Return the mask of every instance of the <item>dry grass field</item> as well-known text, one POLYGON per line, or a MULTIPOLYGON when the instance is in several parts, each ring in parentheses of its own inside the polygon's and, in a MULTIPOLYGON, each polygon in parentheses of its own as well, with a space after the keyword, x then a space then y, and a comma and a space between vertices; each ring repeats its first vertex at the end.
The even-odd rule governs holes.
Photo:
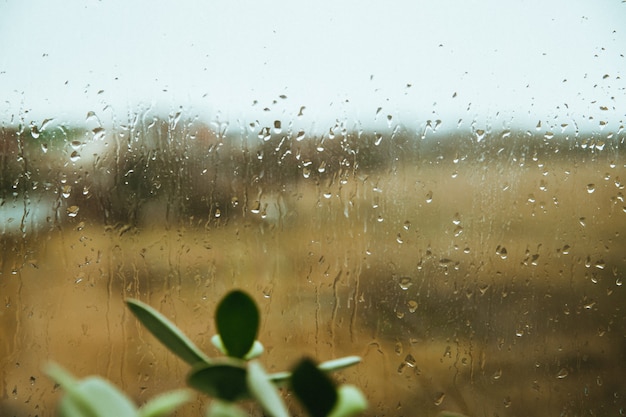
MULTIPOLYGON (((135 223, 108 223, 86 211, 32 232, 3 234, 0 277, 0 416, 51 416, 60 393, 41 372, 42 365, 53 359, 79 375, 104 374, 140 402, 162 391, 182 385, 186 367, 139 327, 122 303, 126 296, 145 300, 173 320, 201 346, 213 354, 209 341, 214 331, 212 314, 216 301, 232 287, 244 288, 257 300, 263 316, 261 340, 268 349, 263 361, 269 370, 283 370, 305 353, 323 359, 350 354, 362 355, 364 363, 337 376, 363 388, 371 403, 370 416, 435 416, 445 409, 473 416, 544 416, 621 415, 626 409, 626 323, 624 277, 626 270, 626 203, 623 196, 626 167, 621 144, 601 150, 527 145, 517 142, 512 147, 451 145, 408 151, 398 144, 386 149, 391 161, 375 169, 338 170, 312 179, 300 174, 269 192, 248 189, 250 210, 237 218, 217 217, 214 210, 171 220, 157 201, 146 205, 135 223)), ((202 398, 178 412, 179 416, 200 415, 206 401, 202 398)))

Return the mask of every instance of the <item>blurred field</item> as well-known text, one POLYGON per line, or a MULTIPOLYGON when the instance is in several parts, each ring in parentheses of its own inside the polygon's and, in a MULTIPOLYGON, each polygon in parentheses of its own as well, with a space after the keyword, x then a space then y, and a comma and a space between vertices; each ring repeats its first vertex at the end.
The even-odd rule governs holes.
MULTIPOLYGON (((159 198, 143 205, 134 222, 111 222, 87 209, 68 219, 61 199, 62 219, 36 231, 4 233, 0 285, 4 305, 0 313, 0 416, 49 416, 60 394, 39 370, 47 360, 56 360, 79 375, 101 373, 126 389, 138 402, 181 384, 187 368, 140 328, 121 303, 126 296, 141 298, 169 316, 209 353, 214 303, 233 286, 248 290, 260 304, 263 320, 261 339, 267 349, 266 368, 279 371, 307 353, 322 359, 358 353, 365 361, 338 376, 363 388, 371 402, 371 416, 433 416, 446 409, 474 416, 618 415, 626 409, 623 375, 626 371, 626 319, 623 281, 626 268, 626 204, 623 197, 626 168, 621 144, 599 150, 529 144, 520 140, 504 147, 443 138, 437 145, 417 147, 401 140, 380 150, 388 158, 376 165, 333 169, 308 178, 299 164, 293 167, 294 174, 274 175, 278 186, 249 181, 244 196, 248 209, 217 216, 211 201, 206 209, 173 219, 159 198)), ((204 406, 201 399, 177 415, 196 415, 204 406)))

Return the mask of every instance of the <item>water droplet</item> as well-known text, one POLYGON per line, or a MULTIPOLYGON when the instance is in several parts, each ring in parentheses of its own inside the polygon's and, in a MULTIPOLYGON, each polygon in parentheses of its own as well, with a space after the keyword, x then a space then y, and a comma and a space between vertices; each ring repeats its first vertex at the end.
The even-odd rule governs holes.
POLYGON ((104 128, 102 127, 97 127, 92 130, 93 134, 93 140, 102 140, 104 137, 106 132, 104 128))
POLYGON ((411 224, 408 220, 404 222, 403 227, 404 229, 408 231, 410 229, 411 225, 411 224))
POLYGON ((586 218, 584 217, 580 217, 579 220, 579 224, 580 222, 581 226, 585 227, 586 225, 586 218))
POLYGON ((454 230, 454 237, 456 237, 460 236, 463 232, 463 227, 459 226, 457 226, 454 230))
POLYGON ((402 290, 407 290, 413 285, 412 280, 410 277, 401 277, 399 281, 399 285, 402 290))
POLYGON ((482 129, 478 129, 475 131, 475 135, 477 142, 481 142, 485 137, 486 131, 482 129))
POLYGON ((431 191, 427 192, 426 197, 426 203, 431 203, 433 200, 433 193, 434 192, 431 191))
POLYGON ((81 157, 80 155, 77 151, 73 151, 70 156, 70 160, 73 162, 77 162, 81 157))
POLYGON ((445 393, 441 392, 439 392, 435 394, 434 399, 434 403, 436 406, 440 406, 443 402, 445 398, 445 393))
POLYGON ((590 194, 594 192, 595 190, 595 184, 592 183, 587 185, 587 192, 590 194))
POLYGON ((498 246, 496 249, 496 254, 501 257, 502 260, 507 259, 508 255, 507 249, 505 247, 498 245, 498 246))
POLYGON ((40 136, 40 132, 38 127, 33 123, 30 126, 30 131, 31 135, 34 139, 38 139, 40 136))
POLYGON ((461 223, 460 218, 460 216, 458 212, 454 214, 452 222, 453 224, 458 225, 461 223))
POLYGON ((418 308, 418 304, 417 301, 413 300, 409 300, 407 303, 408 308, 410 313, 414 313, 417 309, 418 308))
POLYGON ((79 211, 79 207, 75 205, 71 205, 73 206, 68 207, 66 211, 67 211, 67 215, 70 217, 75 217, 77 216, 79 211))
POLYGON ((261 204, 259 200, 256 200, 252 203, 250 211, 255 214, 261 213, 260 212, 261 208, 261 204))
POLYGON ((397 355, 401 355, 403 351, 403 347, 401 342, 396 342, 395 345, 394 350, 397 355))
POLYGON ((404 243, 404 239, 403 241, 402 237, 400 233, 398 233, 396 239, 397 243, 402 244, 404 243))
POLYGON ((296 136, 296 141, 302 141, 305 137, 306 136, 304 130, 303 132, 302 130, 298 132, 296 136))
POLYGON ((397 369, 397 373, 401 374, 406 366, 407 365, 403 362, 401 363, 400 364, 397 369))
POLYGON ((511 405, 511 398, 508 396, 504 398, 503 403, 505 408, 509 408, 511 405))
POLYGON ((499 380, 502 376, 502 371, 501 369, 497 369, 492 376, 492 379, 495 380, 499 380))
POLYGON ((48 151, 48 145, 47 143, 43 143, 41 144, 41 148, 43 152, 43 153, 47 153, 48 151))
POLYGON ((214 217, 216 218, 220 218, 221 216, 221 210, 218 208, 216 208, 214 213, 214 217))
POLYGON ((383 137, 383 135, 379 133, 376 133, 376 138, 374 144, 375 146, 379 146, 381 144, 383 137))
POLYGON ((62 195, 63 198, 69 198, 71 194, 72 187, 69 185, 66 184, 61 187, 62 195))
POLYGON ((404 363, 408 366, 412 368, 415 368, 416 364, 416 360, 411 354, 407 354, 404 360, 404 363))
POLYGON ((265 142, 269 141, 271 138, 271 132, 269 127, 263 127, 259 132, 257 136, 259 139, 265 142))
POLYGON ((567 377, 569 374, 568 370, 565 368, 561 368, 557 374, 557 378, 559 379, 563 379, 567 377))
POLYGON ((282 124, 280 120, 275 120, 274 123, 274 131, 277 135, 278 134, 282 133, 282 124))

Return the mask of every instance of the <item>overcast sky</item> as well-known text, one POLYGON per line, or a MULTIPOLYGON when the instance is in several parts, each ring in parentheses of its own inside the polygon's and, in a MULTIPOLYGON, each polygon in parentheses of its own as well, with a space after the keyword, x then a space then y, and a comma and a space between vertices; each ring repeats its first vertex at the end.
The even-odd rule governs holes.
POLYGON ((105 122, 124 120, 129 111, 176 112, 232 122, 283 119, 326 130, 337 119, 368 126, 388 121, 413 125, 440 118, 447 127, 476 123, 479 127, 536 124, 539 119, 548 124, 576 123, 582 128, 597 128, 600 120, 615 130, 626 120, 626 2, 619 0, 503 0, 362 1, 323 0, 304 2, 281 0, 272 1, 192 0, 163 1, 93 0, 0 0, 0 122, 11 123, 21 117, 27 122, 53 118, 64 121, 81 120, 92 110, 105 122))

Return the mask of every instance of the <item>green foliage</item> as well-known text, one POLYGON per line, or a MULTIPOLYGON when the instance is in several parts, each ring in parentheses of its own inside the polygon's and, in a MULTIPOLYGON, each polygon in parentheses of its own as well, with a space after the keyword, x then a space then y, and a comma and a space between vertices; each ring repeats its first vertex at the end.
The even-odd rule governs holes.
POLYGON ((309 359, 303 359, 297 366, 293 372, 291 380, 291 386, 294 392, 302 402, 306 409, 312 417, 324 417, 328 415, 335 405, 338 397, 337 391, 335 386, 329 377, 317 367, 313 361, 309 359), (316 389, 311 389, 311 387, 316 387, 316 389))
POLYGON ((237 400, 249 398, 249 394, 246 380, 247 372, 245 365, 232 361, 209 364, 203 363, 199 363, 193 366, 187 377, 187 382, 189 386, 209 396, 232 402, 237 400))
POLYGON ((82 380, 77 380, 68 372, 57 364, 51 363, 44 371, 65 390, 65 395, 59 405, 59 416, 64 417, 158 417, 167 415, 174 411, 181 405, 191 400, 191 393, 187 390, 180 390, 169 392, 150 401, 138 409, 127 396, 111 383, 99 377, 89 377, 82 380))
POLYGON ((131 311, 148 330, 165 346, 175 354, 190 365, 194 365, 198 362, 210 363, 208 357, 172 323, 163 315, 151 307, 137 300, 131 299, 126 300, 127 305, 131 311))
MULTIPOLYGON (((337 387, 327 373, 360 363, 360 357, 352 356, 324 362, 318 365, 310 359, 303 359, 290 371, 268 374, 256 358, 264 352, 262 344, 257 339, 260 321, 259 310, 251 297, 242 291, 236 290, 226 295, 216 307, 215 322, 218 333, 210 340, 224 356, 211 359, 197 347, 187 336, 163 315, 148 305, 133 299, 126 300, 127 305, 136 318, 167 348, 191 367, 186 379, 187 385, 199 392, 214 398, 206 412, 207 417, 239 417, 247 415, 235 402, 252 399, 261 407, 266 415, 273 417, 288 417, 289 413, 277 386, 288 386, 312 417, 349 417, 357 415, 366 409, 367 403, 363 395, 357 388, 347 385, 337 387)), ((127 396, 107 381, 98 377, 90 377, 78 382, 74 377, 57 365, 52 364, 47 369, 47 374, 66 391, 59 408, 62 417, 159 417, 171 413, 191 398, 188 390, 172 391, 152 400, 138 409, 127 396)))
POLYGON ((252 347, 257 337, 260 318, 259 312, 255 303, 248 295, 241 291, 236 290, 231 292, 223 298, 217 307, 215 320, 217 329, 227 354, 239 358, 244 358, 252 347))

